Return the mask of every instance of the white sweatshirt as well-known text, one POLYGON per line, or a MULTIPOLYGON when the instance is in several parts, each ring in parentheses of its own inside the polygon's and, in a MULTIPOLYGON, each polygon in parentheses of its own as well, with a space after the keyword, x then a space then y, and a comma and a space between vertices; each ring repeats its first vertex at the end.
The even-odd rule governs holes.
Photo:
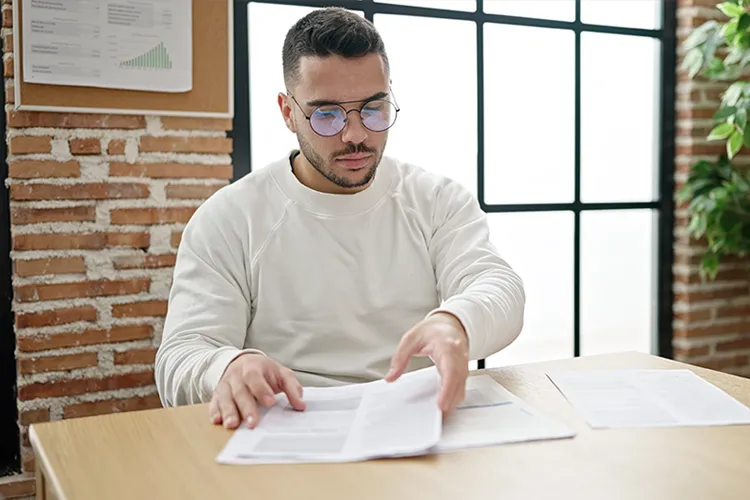
MULTIPOLYGON (((294 371, 303 386, 363 382, 384 377, 402 334, 431 313, 445 311, 456 315, 468 334, 471 360, 486 357, 506 347, 520 334, 526 300, 521 279, 498 254, 489 239, 487 220, 474 197, 456 182, 384 156, 370 187, 354 195, 327 195, 307 188, 294 176, 288 156, 225 187, 203 203, 186 226, 178 252, 162 340, 156 357, 155 378, 163 405, 168 406, 208 402, 228 364, 242 352, 258 350, 294 371)), ((409 370, 430 366, 430 358, 413 358, 409 370)))

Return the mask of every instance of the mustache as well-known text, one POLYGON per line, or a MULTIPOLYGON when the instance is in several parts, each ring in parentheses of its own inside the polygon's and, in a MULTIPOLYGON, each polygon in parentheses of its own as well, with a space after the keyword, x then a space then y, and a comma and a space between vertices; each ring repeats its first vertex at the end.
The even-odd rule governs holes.
POLYGON ((376 154, 377 150, 368 147, 361 143, 356 145, 352 144, 349 144, 346 149, 336 152, 332 155, 332 159, 342 156, 351 154, 364 153, 376 154))

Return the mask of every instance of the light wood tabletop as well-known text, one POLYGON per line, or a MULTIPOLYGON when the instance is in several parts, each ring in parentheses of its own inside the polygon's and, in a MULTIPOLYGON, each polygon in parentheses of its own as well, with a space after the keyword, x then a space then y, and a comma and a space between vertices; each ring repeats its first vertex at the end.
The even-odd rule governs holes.
POLYGON ((38 497, 63 500, 173 499, 349 499, 538 499, 545 498, 666 500, 671 499, 750 499, 750 426, 696 427, 649 429, 591 430, 544 374, 547 369, 616 369, 631 368, 690 369, 750 407, 750 380, 643 354, 622 353, 486 370, 498 382, 531 405, 573 427, 579 434, 571 439, 505 445, 413 458, 388 459, 342 464, 266 465, 219 465, 214 460, 232 433, 209 423, 206 405, 141 411, 34 424, 29 435, 37 457, 38 497))

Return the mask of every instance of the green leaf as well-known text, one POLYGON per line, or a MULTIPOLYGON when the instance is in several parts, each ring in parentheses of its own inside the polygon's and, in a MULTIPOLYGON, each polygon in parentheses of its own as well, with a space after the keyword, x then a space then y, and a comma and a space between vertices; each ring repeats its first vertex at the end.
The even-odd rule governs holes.
POLYGON ((683 50, 688 51, 706 42, 713 32, 717 30, 719 23, 715 20, 709 20, 692 31, 683 44, 683 50))
POLYGON ((744 130, 743 144, 748 147, 750 148, 750 127, 746 127, 744 130))
POLYGON ((731 160, 735 156, 740 149, 743 143, 743 136, 739 131, 735 131, 730 137, 727 143, 727 150, 728 156, 731 160))
POLYGON ((683 61, 681 69, 688 71, 689 77, 694 78, 698 73, 702 67, 703 63, 703 56, 702 52, 698 49, 694 49, 687 53, 683 61))
POLYGON ((710 133, 707 138, 709 140, 721 139, 725 139, 729 137, 735 130, 734 126, 728 123, 722 123, 714 128, 710 133))
POLYGON ((750 15, 746 13, 744 13, 740 16, 738 24, 738 31, 745 31, 749 26, 750 28, 750 15))
POLYGON ((720 32, 722 36, 726 38, 729 42, 732 42, 738 31, 738 19, 733 19, 725 24, 725 25, 720 32))
POLYGON ((724 93, 722 97, 722 101, 725 106, 736 106, 739 100, 742 95, 744 88, 744 82, 734 82, 724 93))
MULTIPOLYGON (((723 61, 724 65, 732 65, 740 62, 745 55, 745 51, 737 47, 733 46, 730 50, 729 54, 727 56, 723 61)), ((750 16, 747 17, 750 19, 750 16)))
POLYGON ((717 5, 717 8, 723 13, 729 17, 738 17, 742 15, 743 11, 742 7, 734 3, 728 2, 724 2, 717 5))
POLYGON ((714 115, 713 119, 717 121, 721 121, 725 120, 731 116, 732 116, 737 112, 737 108, 733 106, 727 106, 719 109, 714 115))
POLYGON ((702 256, 700 267, 700 272, 703 277, 707 277, 713 280, 716 276, 718 272, 719 258, 718 254, 709 251, 702 256))
POLYGON ((735 115, 735 122, 740 129, 740 133, 744 133, 744 129, 746 128, 747 122, 747 111, 744 107, 739 109, 735 115))

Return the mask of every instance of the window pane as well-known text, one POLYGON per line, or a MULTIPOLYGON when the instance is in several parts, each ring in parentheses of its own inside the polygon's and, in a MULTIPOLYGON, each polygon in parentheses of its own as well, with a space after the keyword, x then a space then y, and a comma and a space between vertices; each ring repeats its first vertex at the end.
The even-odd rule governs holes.
POLYGON ((484 12, 488 13, 533 18, 566 21, 575 21, 575 0, 485 0, 483 6, 484 12))
POLYGON ((412 6, 428 8, 443 9, 474 12, 476 11, 476 4, 475 0, 375 0, 376 3, 386 3, 390 4, 412 6))
POLYGON ((518 272, 523 280, 527 299, 523 331, 515 342, 505 349, 487 359, 487 367, 573 357, 573 214, 569 212, 488 214, 492 240, 501 256, 518 272))
POLYGON ((248 6, 248 15, 250 82, 250 97, 251 155, 252 169, 257 170, 282 157, 291 150, 298 147, 296 136, 286 128, 277 103, 278 92, 285 92, 281 58, 283 42, 287 32, 296 21, 315 9, 307 7, 276 5, 251 2, 248 6))
POLYGON ((615 26, 648 29, 660 29, 662 19, 661 10, 661 0, 586 0, 582 0, 581 9, 581 19, 583 23, 615 26))
POLYGON ((608 211, 582 212, 581 218, 581 355, 589 355, 628 350, 632 350, 649 353, 654 339, 656 267, 655 262, 657 213, 651 210, 629 210, 625 211, 608 211))
POLYGON ((574 197, 574 121, 575 105, 574 82, 574 36, 573 31, 541 28, 501 25, 485 25, 485 201, 489 204, 572 202, 574 197))
POLYGON ((581 194, 583 202, 651 201, 657 197, 659 92, 658 87, 660 41, 651 38, 608 34, 582 33, 581 48, 581 194))
POLYGON ((384 40, 390 61, 394 95, 401 110, 394 126, 390 131, 386 153, 400 160, 411 162, 432 172, 453 178, 476 195, 477 175, 476 159, 477 155, 476 40, 475 24, 473 22, 389 15, 376 15, 373 20, 384 40))

